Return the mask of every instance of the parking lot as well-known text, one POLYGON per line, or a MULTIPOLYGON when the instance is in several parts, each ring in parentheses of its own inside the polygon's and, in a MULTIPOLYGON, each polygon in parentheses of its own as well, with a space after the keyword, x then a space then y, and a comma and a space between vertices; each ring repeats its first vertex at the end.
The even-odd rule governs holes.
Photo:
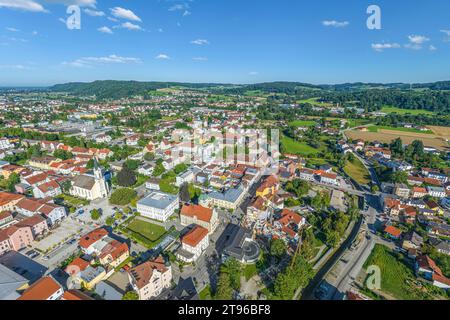
POLYGON ((82 230, 86 228, 86 226, 79 222, 68 217, 63 220, 60 226, 50 232, 52 233, 40 241, 33 244, 33 246, 43 252, 46 252, 54 248, 58 245, 79 233, 81 229, 82 230))

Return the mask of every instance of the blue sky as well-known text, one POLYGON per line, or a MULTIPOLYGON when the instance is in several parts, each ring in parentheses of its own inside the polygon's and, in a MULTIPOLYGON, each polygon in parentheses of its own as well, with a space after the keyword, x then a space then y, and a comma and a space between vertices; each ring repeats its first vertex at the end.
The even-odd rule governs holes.
POLYGON ((163 0, 0 0, 0 86, 23 85, 46 85, 75 81, 89 81, 106 79, 129 80, 246 83, 284 80, 313 83, 374 82, 427 82, 450 79, 450 2, 438 0, 431 1, 413 0, 314 0, 193 0, 189 1, 163 0), (369 30, 366 26, 367 8, 371 3, 381 7, 382 30, 369 30), (69 4, 81 5, 81 30, 69 30, 64 21, 69 16, 65 10, 69 4))

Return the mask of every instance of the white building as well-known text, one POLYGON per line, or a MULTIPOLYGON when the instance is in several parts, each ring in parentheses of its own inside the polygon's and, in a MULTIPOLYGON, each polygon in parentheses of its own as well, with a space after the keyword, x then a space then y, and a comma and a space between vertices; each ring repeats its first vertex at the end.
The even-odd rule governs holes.
POLYGON ((196 262, 201 255, 207 248, 209 244, 209 232, 206 228, 196 225, 189 232, 182 237, 181 242, 181 247, 177 253, 177 258, 182 261, 188 263, 196 262))
POLYGON ((164 289, 170 288, 172 279, 172 269, 170 265, 166 264, 162 257, 158 257, 157 259, 145 262, 131 269, 128 273, 129 282, 133 288, 138 294, 140 300, 148 300, 161 294, 164 289))
POLYGON ((195 177, 195 176, 192 170, 187 170, 176 177, 176 186, 179 187, 185 183, 189 183, 194 181, 195 177))
POLYGON ((446 196, 446 192, 444 188, 440 187, 438 187, 428 186, 427 188, 428 194, 432 197, 441 198, 445 198, 446 196))
POLYGON ((164 222, 179 209, 179 199, 178 195, 173 195, 167 194, 159 191, 153 190, 149 195, 142 199, 137 202, 137 211, 143 216, 156 220, 164 222))
POLYGON ((94 200, 108 197, 109 187, 104 177, 101 169, 96 165, 93 171, 93 175, 85 174, 74 177, 70 194, 76 197, 88 200, 94 200))

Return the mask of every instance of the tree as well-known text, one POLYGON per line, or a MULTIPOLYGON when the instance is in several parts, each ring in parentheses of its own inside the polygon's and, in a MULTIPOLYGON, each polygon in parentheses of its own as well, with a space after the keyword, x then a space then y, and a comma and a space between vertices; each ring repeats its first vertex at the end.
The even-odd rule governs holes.
POLYGON ((105 222, 107 226, 111 226, 113 225, 115 221, 113 217, 111 216, 109 216, 106 220, 105 222))
POLYGON ((396 183, 407 183, 408 177, 408 173, 404 171, 397 171, 391 174, 391 180, 396 183))
POLYGON ((20 177, 17 173, 13 172, 9 177, 7 181, 6 187, 8 191, 13 192, 15 191, 15 185, 19 183, 20 183, 20 177))
POLYGON ((228 260, 221 266, 220 271, 223 274, 227 274, 229 278, 231 287, 236 290, 240 290, 240 279, 242 272, 242 267, 240 263, 237 259, 233 258, 232 258, 228 260))
POLYGON ((188 166, 186 164, 182 163, 177 165, 176 165, 174 169, 175 174, 177 174, 177 175, 187 170, 188 166))
POLYGON ((53 156, 59 159, 63 160, 67 160, 73 158, 73 154, 70 152, 66 150, 59 149, 54 151, 53 156))
POLYGON ((147 152, 144 156, 144 160, 149 161, 153 161, 155 157, 155 154, 150 152, 147 152))
POLYGON ((90 170, 94 168, 95 164, 94 160, 92 159, 91 159, 87 162, 86 167, 86 169, 90 170))
POLYGON ((217 285, 217 288, 215 296, 217 300, 231 300, 233 297, 233 291, 230 280, 228 274, 224 273, 220 273, 217 285))
POLYGON ((140 164, 141 163, 137 160, 133 160, 129 159, 125 161, 124 166, 125 166, 132 171, 137 170, 140 164))
POLYGON ((117 175, 117 179, 118 185, 125 187, 130 187, 136 184, 137 178, 136 179, 136 174, 125 165, 124 165, 122 169, 117 175))
POLYGON ((121 188, 123 189, 118 189, 113 192, 110 199, 110 203, 114 205, 119 205, 123 206, 128 204, 135 198, 136 198, 137 194, 135 190, 128 188, 121 188))
POLYGON ((187 183, 185 183, 181 185, 180 190, 180 200, 183 202, 189 202, 191 198, 189 191, 189 187, 187 183))
POLYGON ((134 291, 129 291, 127 292, 123 295, 122 300, 138 300, 139 298, 138 294, 134 291))
POLYGON ((301 247, 301 252, 300 254, 308 261, 314 258, 315 252, 315 236, 313 232, 312 228, 310 228, 303 232, 301 247))
POLYGON ((95 220, 99 220, 101 216, 101 212, 97 209, 93 209, 91 212, 91 219, 97 221, 95 220))
POLYGON ((67 194, 68 192, 69 194, 71 187, 72 189, 72 182, 69 180, 65 180, 65 181, 61 183, 61 188, 63 192, 67 194))
POLYGON ((270 255, 276 257, 277 259, 281 259, 286 253, 287 250, 286 245, 284 241, 280 239, 273 239, 270 244, 270 255))

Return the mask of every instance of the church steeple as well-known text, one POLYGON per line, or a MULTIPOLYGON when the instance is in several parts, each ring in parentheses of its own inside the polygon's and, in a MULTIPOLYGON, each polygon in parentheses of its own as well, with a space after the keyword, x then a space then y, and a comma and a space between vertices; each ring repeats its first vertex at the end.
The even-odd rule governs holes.
POLYGON ((98 163, 97 157, 94 157, 93 162, 94 160, 94 170, 93 168, 94 177, 98 180, 103 179, 103 174, 101 169, 98 163))

